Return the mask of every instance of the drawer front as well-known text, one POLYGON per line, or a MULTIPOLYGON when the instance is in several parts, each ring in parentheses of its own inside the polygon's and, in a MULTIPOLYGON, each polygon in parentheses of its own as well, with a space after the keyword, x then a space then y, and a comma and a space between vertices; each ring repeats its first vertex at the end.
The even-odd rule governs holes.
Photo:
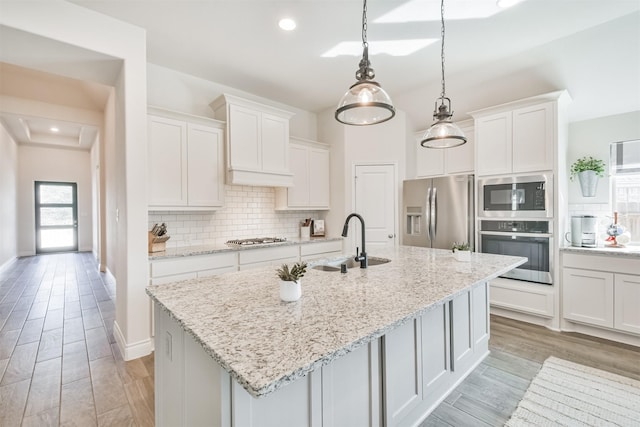
POLYGON ((237 263, 237 253, 233 252, 197 256, 191 256, 161 260, 156 260, 151 262, 150 274, 152 278, 209 270, 235 266, 237 263))
POLYGON ((285 246, 251 250, 244 250, 239 252, 239 263, 240 265, 256 263, 260 263, 284 259, 294 258, 299 259, 299 246, 295 245, 285 246))
POLYGON ((342 240, 338 240, 336 241, 329 241, 325 242, 315 243, 302 244, 300 250, 301 256, 306 257, 304 256, 314 255, 333 252, 342 252, 342 240))
POLYGON ((562 263, 563 267, 567 267, 592 270, 629 274, 638 274, 640 271, 640 258, 631 258, 617 257, 614 252, 611 256, 605 255, 585 255, 566 252, 562 254, 562 263))

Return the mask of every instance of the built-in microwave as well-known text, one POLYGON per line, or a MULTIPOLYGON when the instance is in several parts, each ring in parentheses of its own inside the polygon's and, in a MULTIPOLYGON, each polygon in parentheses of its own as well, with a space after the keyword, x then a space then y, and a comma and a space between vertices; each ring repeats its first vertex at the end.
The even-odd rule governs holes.
POLYGON ((478 216, 488 218, 553 218, 553 177, 551 173, 531 176, 513 176, 494 178, 487 178, 478 180, 479 199, 478 216))

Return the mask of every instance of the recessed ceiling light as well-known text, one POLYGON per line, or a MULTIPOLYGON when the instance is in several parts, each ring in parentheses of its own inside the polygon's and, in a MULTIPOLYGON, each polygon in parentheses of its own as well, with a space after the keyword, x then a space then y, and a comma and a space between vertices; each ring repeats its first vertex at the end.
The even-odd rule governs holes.
MULTIPOLYGON (((391 56, 407 56, 437 41, 439 39, 415 39, 411 40, 386 40, 381 41, 377 40, 369 45, 369 55, 387 54, 391 56)), ((362 52, 362 42, 356 41, 341 42, 326 52, 321 55, 322 57, 351 56, 359 56, 362 52)))
POLYGON ((58 132, 59 132, 59 128, 55 127, 51 127, 50 130, 50 131, 55 133, 58 132))
POLYGON ((280 20, 278 24, 281 29, 285 31, 291 31, 295 29, 297 25, 295 21, 293 19, 289 18, 284 18, 280 20))

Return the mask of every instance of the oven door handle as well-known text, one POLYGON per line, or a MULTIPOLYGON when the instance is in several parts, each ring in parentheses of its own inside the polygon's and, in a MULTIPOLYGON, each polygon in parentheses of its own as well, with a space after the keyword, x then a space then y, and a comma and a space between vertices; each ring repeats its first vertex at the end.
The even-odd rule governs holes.
POLYGON ((539 238, 551 238, 553 234, 545 233, 530 233, 508 232, 504 232, 484 231, 480 231, 479 234, 482 235, 503 236, 506 237, 516 237, 539 238))

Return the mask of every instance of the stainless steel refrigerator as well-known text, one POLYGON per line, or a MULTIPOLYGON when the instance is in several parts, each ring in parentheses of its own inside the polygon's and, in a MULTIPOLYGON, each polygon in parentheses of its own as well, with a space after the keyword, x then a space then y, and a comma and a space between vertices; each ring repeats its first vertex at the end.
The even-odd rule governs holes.
POLYGON ((403 182, 403 245, 450 249, 454 242, 462 243, 468 241, 473 251, 474 245, 475 222, 474 213, 474 175, 458 175, 444 177, 407 180, 403 182))

